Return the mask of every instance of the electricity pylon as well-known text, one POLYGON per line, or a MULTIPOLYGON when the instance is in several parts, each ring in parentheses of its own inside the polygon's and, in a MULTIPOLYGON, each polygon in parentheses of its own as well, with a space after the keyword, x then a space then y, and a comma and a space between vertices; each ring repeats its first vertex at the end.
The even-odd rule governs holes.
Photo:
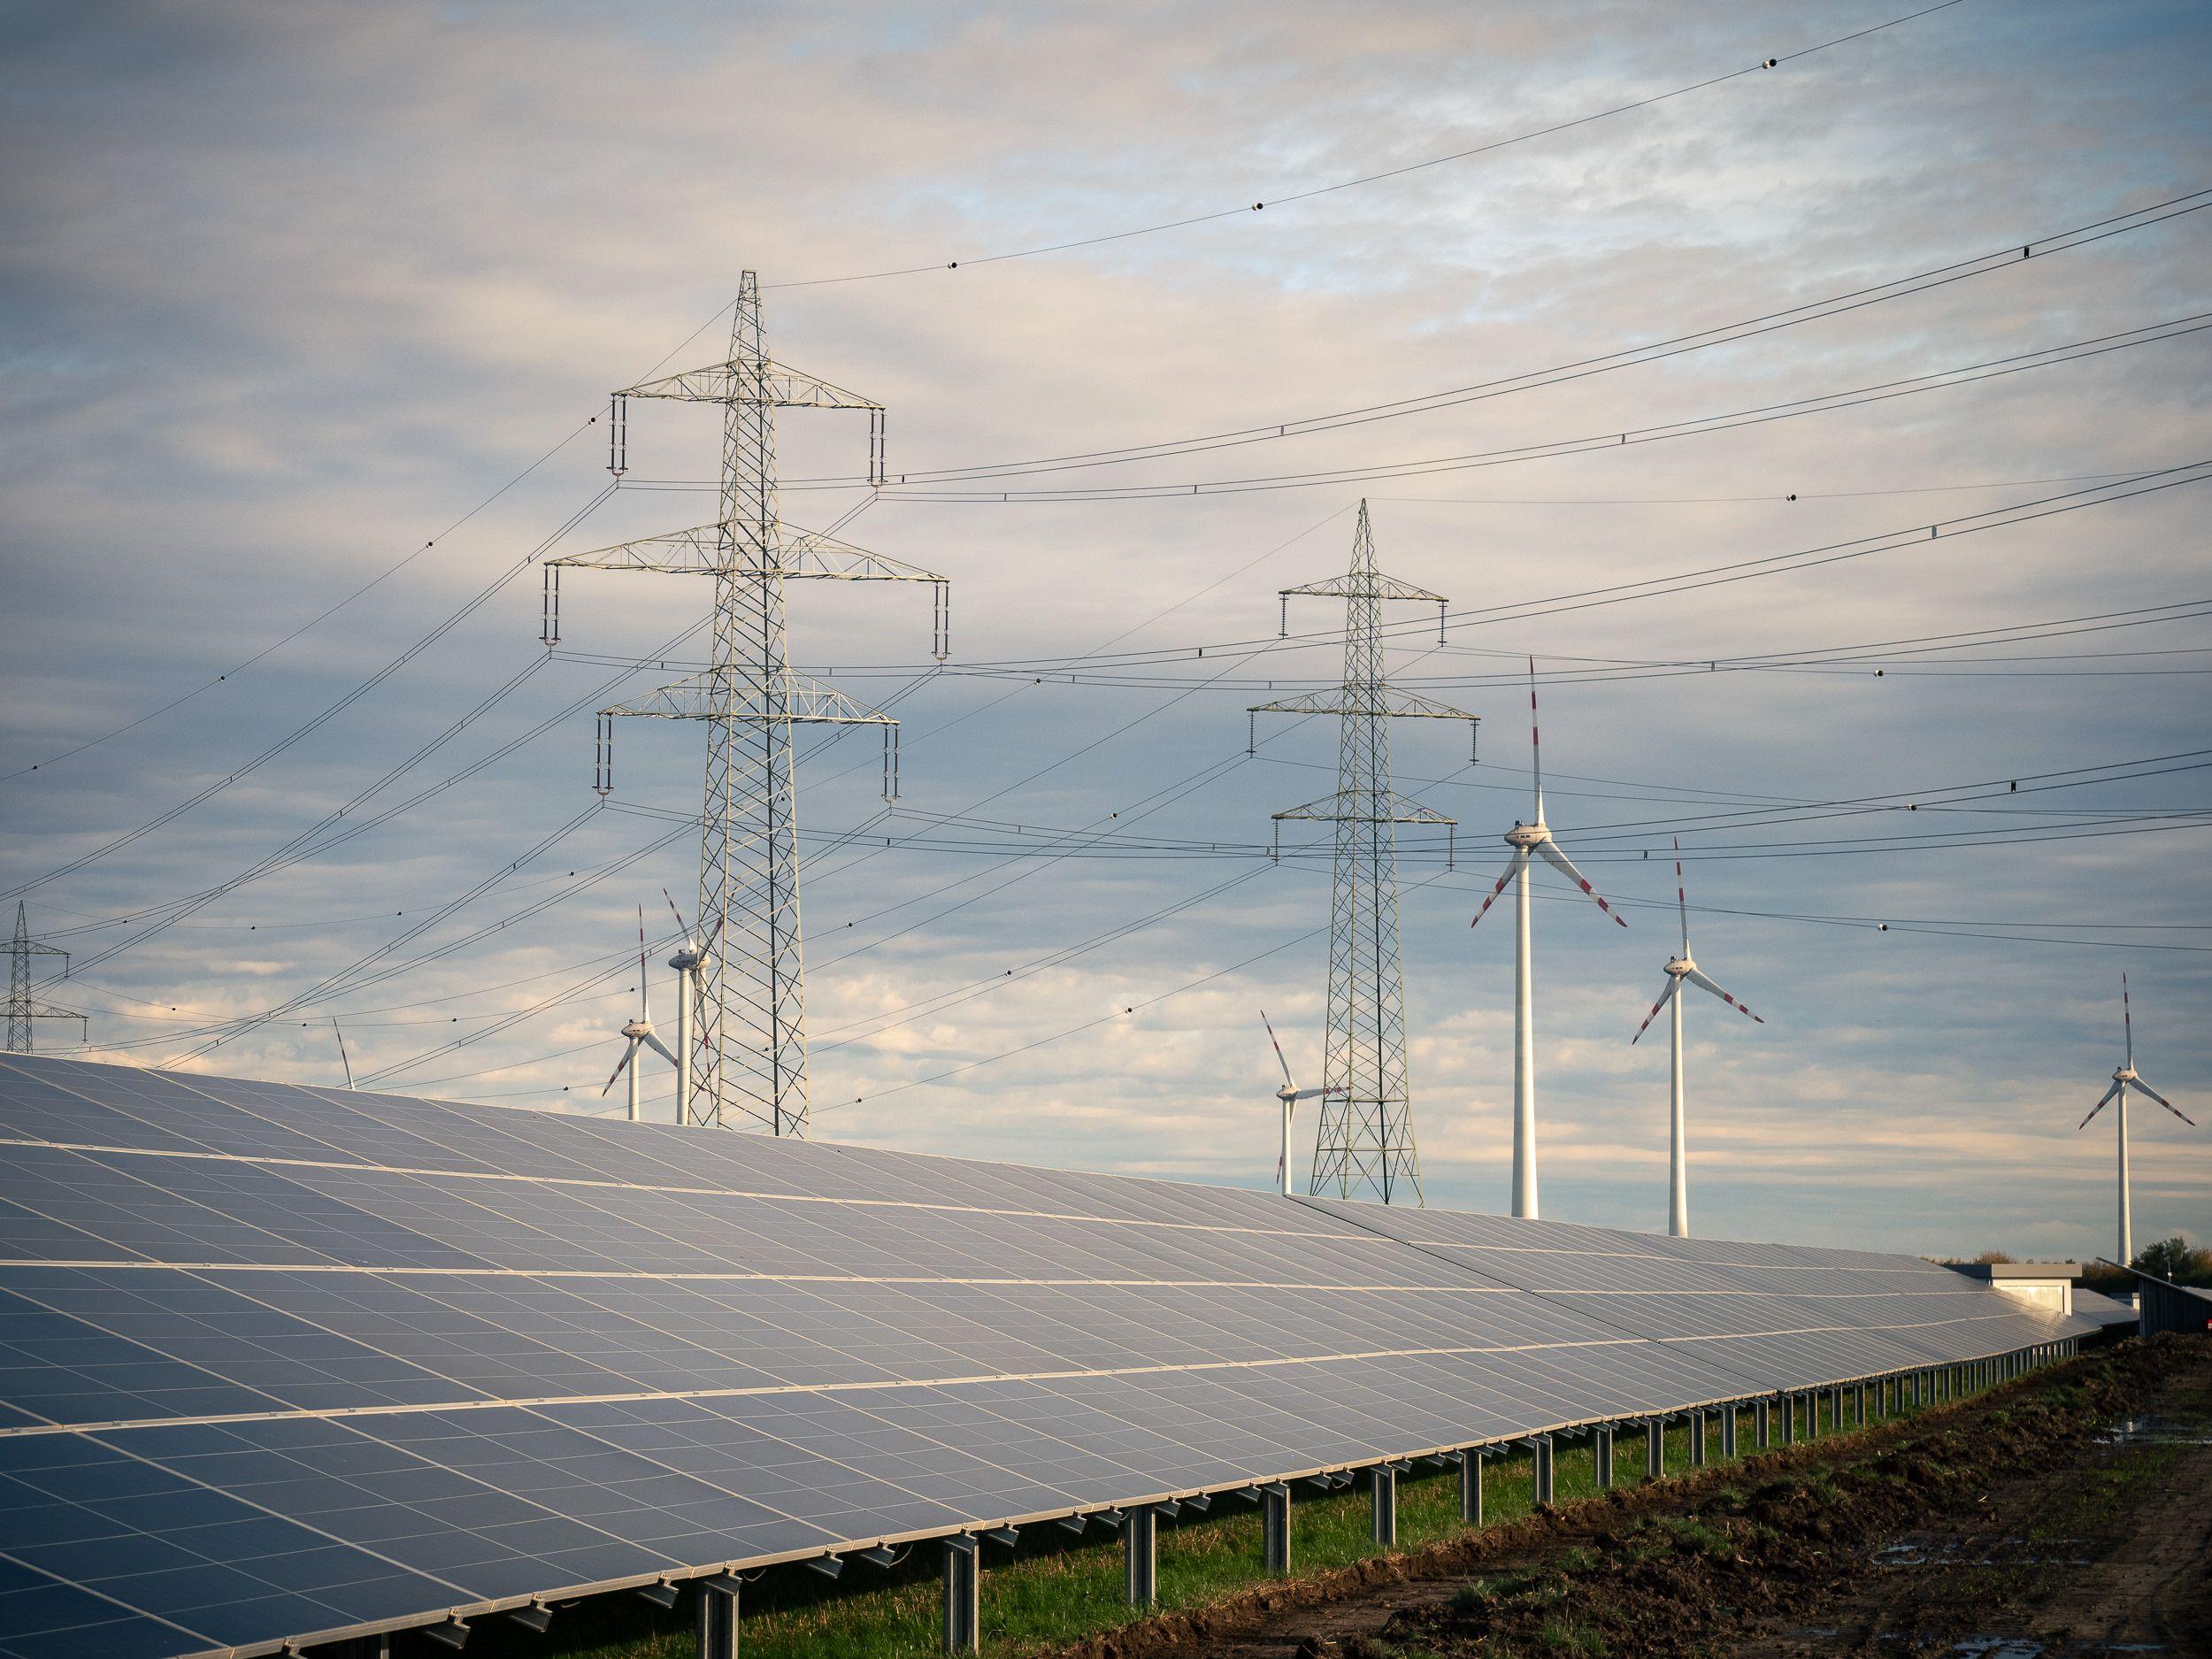
POLYGON ((1396 793, 1392 787, 1387 721, 1394 717, 1466 721, 1472 744, 1479 717, 1393 687, 1386 680, 1380 605, 1387 600, 1436 603, 1440 634, 1446 598, 1379 572, 1366 503, 1359 504, 1350 571, 1344 576, 1282 590, 1286 631, 1289 595, 1341 597, 1347 605, 1343 681, 1340 687, 1257 704, 1251 711, 1338 715, 1340 721, 1339 788, 1333 795, 1274 815, 1275 820, 1316 820, 1335 825, 1325 1086, 1309 1191, 1422 1204, 1423 1201, 1405 1046, 1395 837, 1399 823, 1452 826, 1455 820, 1396 793))
POLYGON ((809 1123, 796 802, 791 727, 801 725, 877 726, 884 731, 884 796, 897 796, 896 721, 824 683, 791 673, 787 659, 785 582, 797 579, 922 581, 935 585, 934 649, 941 662, 947 654, 947 579, 780 519, 772 414, 779 407, 866 411, 870 424, 869 484, 884 482, 883 408, 875 402, 772 361, 765 352, 757 279, 749 270, 741 278, 727 361, 642 383, 614 395, 611 409, 610 468, 619 478, 626 465, 626 399, 644 398, 720 404, 725 411, 719 518, 714 523, 548 562, 544 638, 558 641, 558 569, 574 567, 700 574, 714 579, 710 667, 641 699, 600 710, 595 785, 603 797, 611 791, 611 719, 619 715, 707 722, 699 922, 706 941, 697 970, 688 1121, 727 1126, 748 1116, 779 1134, 806 1135, 809 1123))
POLYGON ((33 995, 33 957, 55 956, 62 958, 63 978, 66 978, 68 952, 33 941, 28 934, 26 905, 19 900, 12 949, 6 1050, 17 1053, 32 1053, 34 1021, 43 1018, 67 1018, 81 1021, 81 1032, 86 1028, 87 1015, 35 1000, 33 995))

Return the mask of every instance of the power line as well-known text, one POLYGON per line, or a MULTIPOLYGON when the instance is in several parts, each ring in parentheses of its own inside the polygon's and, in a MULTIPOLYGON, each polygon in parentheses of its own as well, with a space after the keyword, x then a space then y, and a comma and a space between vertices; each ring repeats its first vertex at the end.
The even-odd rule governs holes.
MULTIPOLYGON (((2040 237, 2012 240, 2002 249, 1786 308, 1566 363, 1432 392, 1333 411, 1170 440, 1009 461, 903 471, 895 476, 898 485, 983 481, 987 480, 1113 466, 1269 442, 1463 406, 1741 342, 1993 273, 2014 271, 2030 258, 2084 247, 2212 207, 2212 189, 2202 189, 2040 237)), ((851 480, 817 478, 793 481, 815 485, 851 480)))
POLYGON ((1650 107, 1893 28, 1960 4, 1962 0, 1939 0, 1939 4, 1860 30, 1609 108, 1414 163, 1226 207, 1109 233, 1090 234, 1042 245, 996 253, 837 276, 811 278, 766 285, 769 288, 812 288, 933 273, 1030 258, 1134 239, 1256 212, 1399 178, 1650 107))
MULTIPOLYGON (((1291 473, 1241 475, 1170 483, 979 491, 971 488, 887 488, 878 493, 880 500, 982 504, 1131 501, 1262 493, 1467 471, 1661 442, 1787 420, 2002 378, 2185 337, 2212 327, 2212 312, 2194 313, 2112 334, 1818 396, 1642 427, 1630 427, 1495 449, 1291 473)), ((793 483, 793 488, 851 488, 849 480, 816 485, 793 483)))

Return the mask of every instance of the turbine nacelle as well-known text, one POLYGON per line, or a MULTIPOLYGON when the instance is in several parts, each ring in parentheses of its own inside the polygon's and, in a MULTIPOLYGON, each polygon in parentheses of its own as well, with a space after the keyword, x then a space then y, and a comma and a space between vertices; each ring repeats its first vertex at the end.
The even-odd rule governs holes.
POLYGON ((1663 964, 1663 972, 1679 979, 1696 972, 1696 964, 1689 956, 1686 955, 1670 959, 1663 964))
POLYGON ((1548 825, 1540 820, 1533 823, 1517 822, 1513 829, 1503 835, 1502 839, 1506 844, 1522 851, 1532 851, 1551 840, 1548 825))

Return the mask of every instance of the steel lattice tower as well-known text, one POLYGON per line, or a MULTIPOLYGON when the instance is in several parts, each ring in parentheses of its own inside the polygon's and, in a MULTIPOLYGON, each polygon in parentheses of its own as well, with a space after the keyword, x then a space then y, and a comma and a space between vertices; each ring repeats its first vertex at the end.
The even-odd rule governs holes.
POLYGON ((33 941, 28 934, 27 908, 19 900, 12 947, 6 1052, 32 1053, 34 1021, 43 1018, 68 1018, 86 1022, 87 1015, 35 1000, 33 992, 33 958, 38 956, 61 957, 65 978, 69 953, 33 941))
POLYGON ((896 798, 896 721, 823 683, 792 674, 787 662, 786 581, 798 578, 934 583, 936 656, 946 656, 946 579, 783 522, 779 516, 773 417, 777 408, 861 410, 870 414, 870 485, 883 482, 883 409, 874 402, 776 363, 765 352, 757 278, 742 274, 727 361, 617 392, 610 410, 610 468, 619 478, 626 465, 626 400, 633 397, 716 403, 725 408, 719 518, 714 524, 548 562, 544 639, 557 642, 559 569, 580 567, 705 574, 714 579, 710 667, 634 703, 601 710, 596 785, 603 796, 611 790, 611 718, 629 715, 704 721, 708 726, 698 922, 702 933, 687 1116, 692 1122, 728 1126, 749 1116, 778 1134, 806 1135, 809 1121, 796 802, 792 727, 801 725, 873 725, 884 729, 886 798, 896 798))
POLYGON ((1398 690, 1387 682, 1380 624, 1385 601, 1436 603, 1440 633, 1446 598, 1379 572, 1366 503, 1359 504, 1350 569, 1345 576, 1282 590, 1286 620, 1291 595, 1342 598, 1347 607, 1343 680, 1340 687, 1271 701, 1251 710, 1337 715, 1340 722, 1338 790, 1331 796, 1273 815, 1276 820, 1317 820, 1335 825, 1325 1080, 1310 1193, 1423 1202, 1405 1046, 1396 864, 1396 825, 1453 826, 1455 820, 1397 794, 1392 787, 1387 721, 1395 717, 1467 721, 1471 741, 1479 717, 1398 690))

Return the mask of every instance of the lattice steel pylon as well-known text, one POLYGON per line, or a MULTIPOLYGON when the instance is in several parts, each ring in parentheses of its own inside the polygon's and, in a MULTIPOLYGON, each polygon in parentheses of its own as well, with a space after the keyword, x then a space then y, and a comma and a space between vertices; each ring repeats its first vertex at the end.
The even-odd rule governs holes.
POLYGON ((1391 784, 1388 722, 1392 717, 1461 720, 1470 726, 1471 761, 1479 717, 1395 688, 1387 682, 1380 625, 1382 603, 1390 600, 1437 604, 1440 637, 1447 599, 1379 571, 1365 500, 1359 503, 1350 570, 1343 576, 1282 590, 1286 634, 1290 595, 1341 597, 1347 605, 1343 681, 1339 687, 1271 701, 1249 710, 1340 717, 1339 789, 1331 796, 1275 814, 1274 820, 1316 820, 1335 825, 1325 1085, 1309 1192, 1423 1203, 1405 1043, 1403 986, 1399 942, 1396 825, 1452 826, 1455 820, 1396 793, 1391 784))
POLYGON ((63 959, 63 977, 66 977, 68 953, 30 939, 26 905, 19 900, 12 947, 6 1052, 32 1053, 34 1024, 38 1019, 64 1018, 79 1020, 81 1030, 88 1028, 87 1015, 36 1000, 33 993, 33 958, 50 956, 63 959))
POLYGON ((720 511, 717 522, 548 562, 542 634, 549 647, 559 641, 559 570, 578 567, 710 575, 714 584, 711 657, 707 671, 600 712, 595 785, 603 797, 611 791, 611 719, 625 714, 708 723, 698 926, 707 941, 697 970, 688 1121, 731 1127, 748 1116, 779 1134, 806 1135, 809 1123, 796 797, 791 728, 800 725, 873 725, 884 730, 884 796, 897 796, 896 721, 824 683, 793 674, 787 662, 785 582, 796 579, 923 581, 935 585, 934 642, 938 661, 947 657, 947 579, 780 519, 772 413, 779 407, 865 411, 870 418, 870 486, 884 482, 883 407, 871 400, 774 362, 765 353, 757 277, 743 273, 726 362, 636 385, 614 395, 610 411, 610 469, 619 478, 626 466, 626 401, 632 397, 715 403, 725 407, 720 511))

